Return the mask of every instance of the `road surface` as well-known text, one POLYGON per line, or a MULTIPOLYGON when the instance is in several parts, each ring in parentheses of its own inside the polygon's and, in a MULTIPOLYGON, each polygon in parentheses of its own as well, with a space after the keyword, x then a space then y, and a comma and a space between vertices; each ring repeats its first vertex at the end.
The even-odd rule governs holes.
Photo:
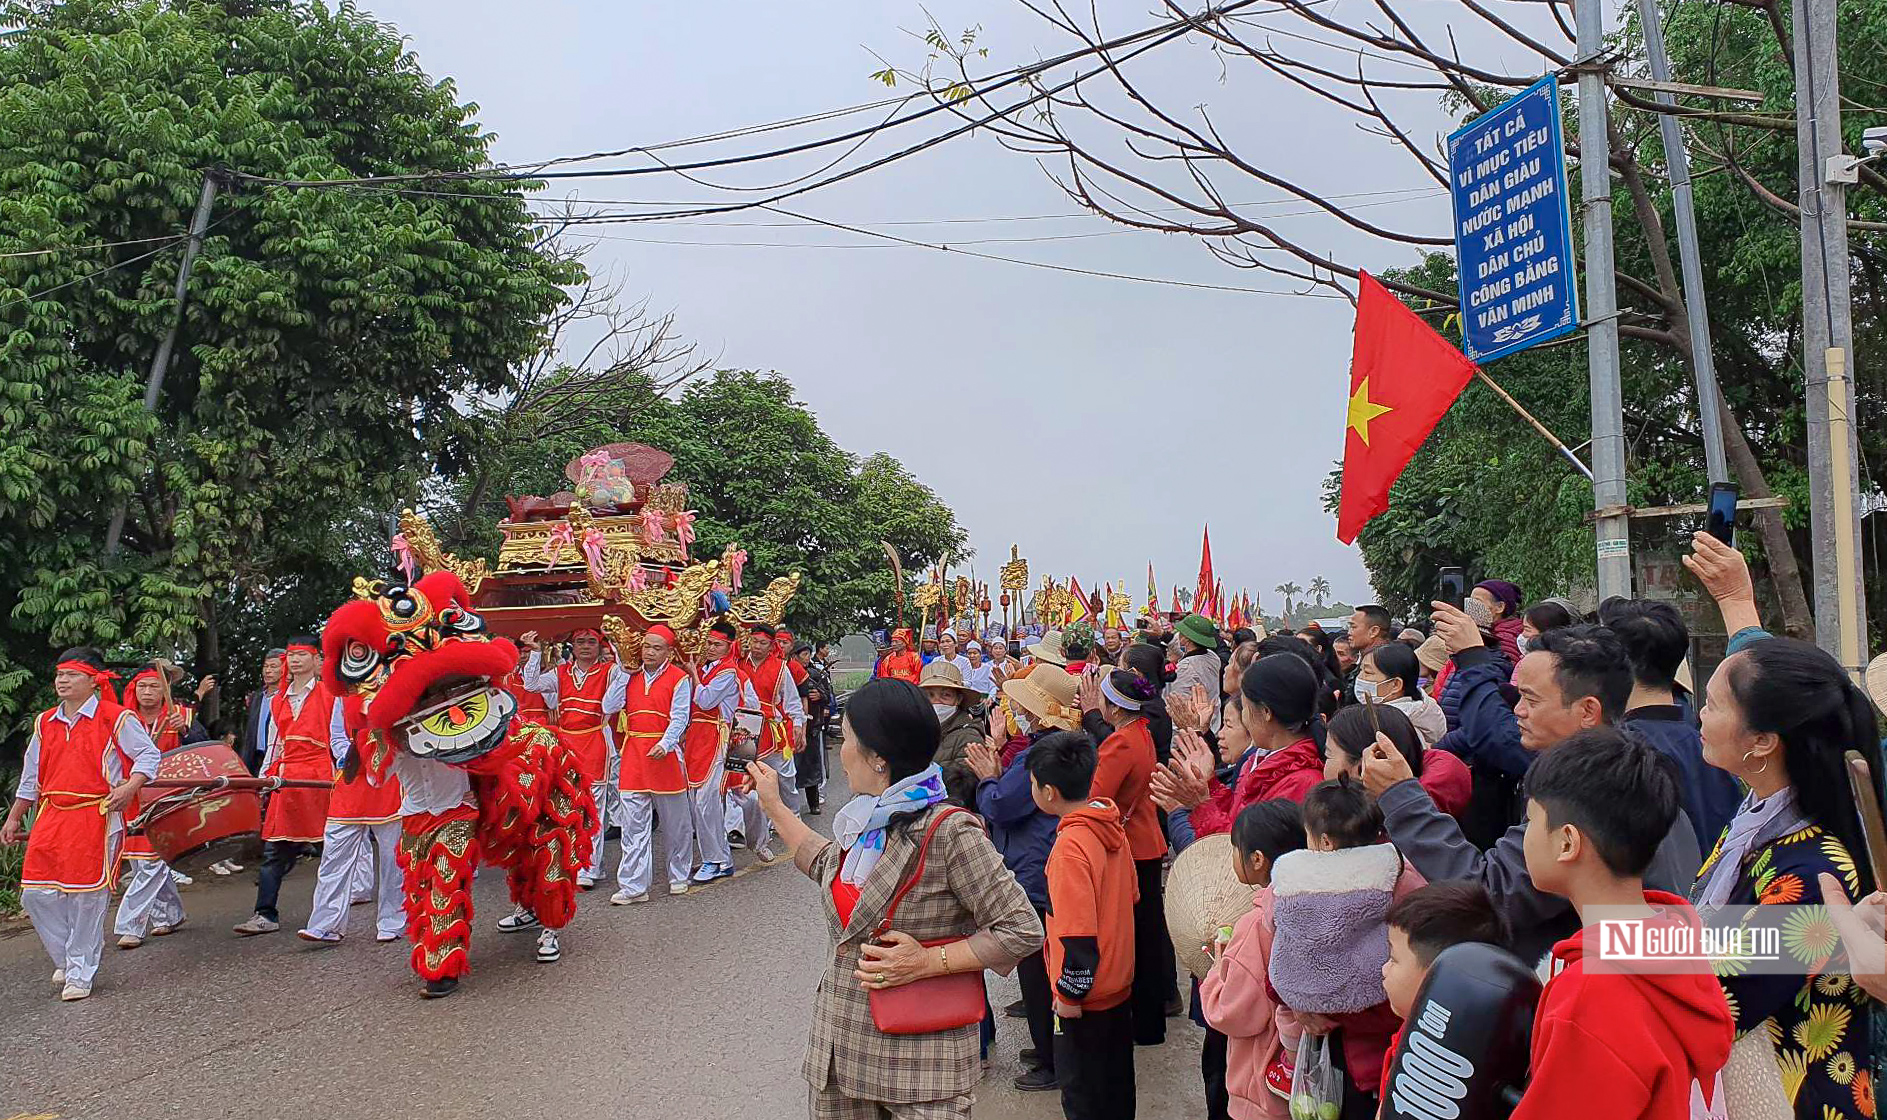
MULTIPOLYGON (((404 943, 375 944, 367 906, 353 908, 349 940, 333 948, 302 943, 291 933, 306 917, 315 869, 306 861, 284 883, 282 933, 239 940, 228 929, 251 912, 253 870, 230 880, 205 877, 183 890, 190 921, 176 933, 126 953, 109 947, 91 1000, 60 1004, 47 959, 30 929, 0 937, 0 1118, 207 1118, 359 1120, 448 1117, 458 1120, 787 1120, 807 1114, 800 1062, 826 939, 813 887, 783 859, 676 898, 657 890, 647 905, 607 906, 607 886, 584 896, 557 965, 533 962, 534 936, 494 932, 491 923, 507 911, 501 875, 484 874, 477 885, 473 973, 452 999, 421 1002, 404 943)), ((1166 1046, 1138 1051, 1139 1115, 1146 1120, 1202 1116, 1197 1027, 1174 1019, 1166 1046)), ((1000 1033, 974 1114, 981 1120, 1049 1120, 1061 1116, 1057 1093, 1016 1093, 1017 1050, 1029 1044, 1021 1020, 1001 1018, 1000 1007, 1017 997, 1014 979, 989 978, 1000 1033)))

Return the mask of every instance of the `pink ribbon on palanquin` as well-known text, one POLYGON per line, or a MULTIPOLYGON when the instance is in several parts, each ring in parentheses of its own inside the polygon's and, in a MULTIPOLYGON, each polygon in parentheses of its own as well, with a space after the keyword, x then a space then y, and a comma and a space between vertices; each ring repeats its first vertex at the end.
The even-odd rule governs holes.
POLYGON ((607 538, 601 530, 594 528, 586 530, 582 539, 581 549, 592 577, 600 584, 605 578, 603 562, 607 538))
POLYGON ((397 564, 403 572, 409 583, 418 577, 418 562, 414 552, 403 533, 397 533, 391 538, 390 547, 397 564))
POLYGON ((694 524, 697 516, 696 511, 689 510, 675 515, 674 524, 676 539, 683 548, 688 548, 692 546, 695 540, 694 524))
POLYGON ((738 594, 741 588, 743 571, 748 559, 748 553, 744 550, 735 550, 727 556, 728 571, 733 593, 738 594))
POLYGON ((598 450, 586 454, 578 459, 580 477, 586 481, 611 463, 611 457, 606 451, 598 450))
POLYGON ((648 589, 648 580, 646 570, 639 564, 632 570, 629 581, 629 590, 633 592, 640 592, 648 589))
POLYGON ((658 509, 649 508, 644 510, 641 517, 642 523, 642 533, 646 542, 650 544, 662 544, 666 539, 663 513, 658 509))
POLYGON ((544 564, 557 564, 565 550, 574 544, 574 536, 572 528, 568 522, 559 522, 554 525, 543 546, 541 557, 544 564))

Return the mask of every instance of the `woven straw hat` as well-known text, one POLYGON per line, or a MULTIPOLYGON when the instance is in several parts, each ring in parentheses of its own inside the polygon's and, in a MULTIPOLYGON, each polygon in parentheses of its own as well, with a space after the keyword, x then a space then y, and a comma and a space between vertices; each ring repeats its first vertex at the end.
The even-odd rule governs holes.
POLYGON ((1028 675, 1008 678, 1003 685, 1003 692, 1014 704, 1023 708, 1037 725, 1072 731, 1080 726, 1081 714, 1077 706, 1075 678, 1057 666, 1037 666, 1028 675))
POLYGON ((1174 860, 1165 885, 1165 913, 1170 939, 1181 964, 1194 976, 1203 978, 1213 964, 1204 947, 1214 940, 1220 927, 1229 926, 1252 909, 1254 888, 1236 879, 1234 849, 1229 835, 1221 833, 1200 837, 1174 860))
POLYGON ((1887 652, 1872 659, 1865 672, 1865 688, 1876 707, 1887 717, 1887 652))

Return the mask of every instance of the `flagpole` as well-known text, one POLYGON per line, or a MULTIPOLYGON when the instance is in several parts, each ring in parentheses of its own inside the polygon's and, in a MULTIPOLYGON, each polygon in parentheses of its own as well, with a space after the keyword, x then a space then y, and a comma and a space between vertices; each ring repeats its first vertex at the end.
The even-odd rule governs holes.
POLYGON ((1477 368, 1475 376, 1498 396, 1555 448, 1590 482, 1593 478, 1593 473, 1566 445, 1514 398, 1488 376, 1484 371, 1477 368))

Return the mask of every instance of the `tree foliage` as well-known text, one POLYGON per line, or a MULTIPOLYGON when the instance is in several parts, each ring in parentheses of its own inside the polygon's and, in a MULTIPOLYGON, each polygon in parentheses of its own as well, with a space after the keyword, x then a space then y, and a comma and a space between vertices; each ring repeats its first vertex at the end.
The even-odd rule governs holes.
POLYGON ((301 180, 487 167, 489 140, 450 82, 429 79, 395 32, 346 3, 79 0, 15 3, 0 7, 0 204, 0 581, 11 609, 0 621, 0 720, 15 728, 57 646, 74 643, 182 654, 207 671, 236 656, 252 668, 267 637, 317 622, 383 529, 382 517, 434 469, 436 440, 463 397, 503 390, 515 365, 542 348, 546 322, 583 269, 542 250, 516 183, 464 182, 432 195, 353 189, 296 189, 234 180, 220 198, 190 282, 181 338, 154 414, 141 403, 153 352, 172 321, 181 242, 208 169, 301 180), (129 504, 123 551, 109 563, 101 555, 108 510, 129 504))

